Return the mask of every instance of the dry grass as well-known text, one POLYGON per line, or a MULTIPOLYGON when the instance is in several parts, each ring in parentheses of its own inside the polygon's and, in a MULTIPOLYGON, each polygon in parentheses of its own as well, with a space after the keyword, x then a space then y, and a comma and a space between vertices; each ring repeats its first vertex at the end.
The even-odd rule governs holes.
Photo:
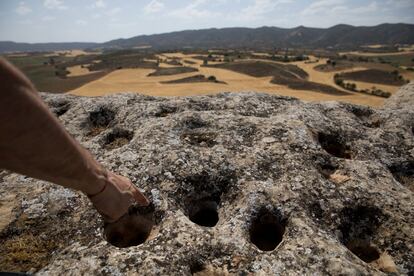
POLYGON ((19 272, 26 272, 32 269, 38 270, 48 264, 51 253, 59 247, 53 240, 44 240, 30 232, 15 236, 5 241, 2 245, 0 251, 0 266, 2 271, 19 272))
POLYGON ((91 136, 96 136, 108 128, 104 127, 92 127, 89 132, 88 135, 91 136))
POLYGON ((414 176, 400 176, 399 182, 400 181, 402 183, 412 191, 414 192, 414 176))
POLYGON ((10 194, 0 199, 0 231, 2 231, 11 221, 13 216, 12 212, 16 205, 17 205, 15 201, 15 195, 10 194))
POLYGON ((129 143, 129 141, 128 139, 123 137, 118 137, 120 138, 117 138, 112 142, 106 145, 105 146, 106 149, 111 150, 121 147, 129 143))

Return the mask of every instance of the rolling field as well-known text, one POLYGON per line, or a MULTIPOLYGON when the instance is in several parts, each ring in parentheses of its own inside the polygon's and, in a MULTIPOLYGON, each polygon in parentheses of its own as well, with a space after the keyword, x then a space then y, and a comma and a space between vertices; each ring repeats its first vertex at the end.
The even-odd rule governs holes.
MULTIPOLYGON (((384 76, 391 76, 389 72, 395 71, 396 67, 385 63, 340 61, 334 66, 330 65, 327 58, 317 58, 311 55, 306 60, 283 62, 272 60, 269 54, 246 53, 242 54, 210 53, 203 54, 174 52, 170 53, 156 53, 133 50, 124 50, 104 53, 89 53, 77 52, 49 54, 29 54, 9 55, 8 59, 26 73, 40 91, 55 92, 68 92, 75 95, 88 96, 98 96, 123 92, 133 92, 157 96, 183 96, 209 94, 224 92, 247 92, 254 91, 296 97, 306 101, 318 101, 335 100, 370 106, 381 106, 386 98, 347 90, 335 82, 334 76, 339 73, 347 76, 346 83, 351 82, 361 89, 379 89, 392 93, 396 92, 403 81, 396 80, 384 82, 384 76)), ((411 53, 397 55, 389 54, 384 58, 396 58, 392 61, 410 65, 411 53)), ((408 80, 414 79, 414 73, 408 70, 398 69, 401 76, 408 80)))
MULTIPOLYGON (((74 66, 78 63, 76 60, 78 56, 73 56, 74 54, 67 55, 51 54, 23 54, 6 56, 6 59, 23 71, 27 76, 35 85, 38 90, 53 93, 58 93, 67 92, 77 88, 84 84, 98 79, 104 76, 107 72, 99 71, 86 73, 85 68, 81 74, 80 66, 74 66), (69 67, 73 63, 74 67, 69 67), (68 68, 73 70, 68 70, 68 68)), ((79 61, 81 64, 85 62, 80 59, 79 61)), ((92 56, 88 55, 90 60, 92 56)))

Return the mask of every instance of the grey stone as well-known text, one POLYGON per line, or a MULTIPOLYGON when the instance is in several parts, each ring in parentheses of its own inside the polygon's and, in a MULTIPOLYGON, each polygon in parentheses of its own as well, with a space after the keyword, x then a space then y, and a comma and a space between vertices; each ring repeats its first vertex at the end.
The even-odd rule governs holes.
MULTIPOLYGON (((21 201, 23 213, 35 214, 31 227, 48 231, 49 239, 61 239, 59 246, 48 257, 48 262, 38 271, 38 275, 188 275, 199 273, 210 275, 369 275, 395 272, 403 275, 414 274, 414 198, 413 194, 414 126, 414 84, 409 84, 381 110, 337 102, 306 103, 293 98, 254 93, 226 93, 210 96, 160 98, 127 93, 97 98, 43 94, 44 100, 58 111, 59 118, 73 136, 96 156, 107 168, 130 178, 155 203, 157 224, 149 240, 140 246, 119 249, 103 240, 100 219, 85 196, 36 180, 24 183, 12 173, 0 182, 0 190, 13 186, 17 187, 40 186, 16 199, 21 201), (214 227, 202 227, 188 219, 194 207, 217 206, 219 220, 214 227), (105 147, 106 135, 116 128, 134 132, 130 141, 109 149, 105 147), (329 179, 336 171, 350 179, 339 184, 329 179), (104 130, 94 136, 89 133, 97 121, 104 130), (385 254, 390 256, 395 266, 386 265, 381 260, 385 254), (370 253, 381 255, 380 260, 369 262, 370 253), (49 216, 49 201, 54 201, 54 216, 49 216), (354 241, 361 242, 360 247, 352 248, 354 241), (46 229, 42 222, 54 225, 46 229), (61 105, 68 108, 62 115, 61 105), (359 254, 361 258, 351 252, 349 247, 359 254), (216 203, 203 205, 205 201, 216 203)), ((18 229, 18 216, 0 235, 3 242, 16 234, 12 229, 18 229)))

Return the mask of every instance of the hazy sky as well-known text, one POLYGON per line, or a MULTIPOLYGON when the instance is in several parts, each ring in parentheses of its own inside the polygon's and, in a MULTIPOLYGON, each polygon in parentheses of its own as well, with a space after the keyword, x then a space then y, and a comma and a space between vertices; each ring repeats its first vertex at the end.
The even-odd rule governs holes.
POLYGON ((101 42, 122 37, 126 38, 142 34, 150 34, 189 29, 232 27, 238 26, 247 27, 273 26, 284 27, 293 27, 301 25, 316 27, 327 27, 341 23, 356 25, 374 25, 386 22, 391 23, 401 22, 406 23, 414 23, 414 0, 297 0, 144 0, 32 0, 18 1, 10 0, 0 0, 0 40, 9 40, 21 42, 55 42, 78 41, 101 42))

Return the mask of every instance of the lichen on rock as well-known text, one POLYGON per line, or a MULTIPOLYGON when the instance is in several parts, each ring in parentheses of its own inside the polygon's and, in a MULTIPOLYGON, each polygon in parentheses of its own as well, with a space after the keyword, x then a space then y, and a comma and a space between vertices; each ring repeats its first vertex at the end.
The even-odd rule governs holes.
POLYGON ((2 196, 12 193, 16 195, 11 221, 0 233, 0 242, 5 245, 17 240, 44 247, 37 250, 43 255, 28 261, 26 256, 16 254, 16 247, 1 247, 0 252, 0 266, 3 270, 36 272, 40 275, 118 274, 133 275, 250 275, 311 275, 315 274, 352 275, 391 273, 406 275, 414 273, 414 197, 412 188, 414 151, 414 98, 408 99, 404 94, 414 90, 414 84, 409 84, 381 110, 337 102, 307 103, 292 98, 256 93, 223 93, 211 96, 159 98, 127 93, 95 98, 43 94, 45 101, 50 105, 71 134, 109 169, 128 177, 154 202, 156 227, 145 244, 121 249, 113 246, 104 240, 101 220, 85 196, 47 183, 11 174, 2 175, 0 190, 2 196))

